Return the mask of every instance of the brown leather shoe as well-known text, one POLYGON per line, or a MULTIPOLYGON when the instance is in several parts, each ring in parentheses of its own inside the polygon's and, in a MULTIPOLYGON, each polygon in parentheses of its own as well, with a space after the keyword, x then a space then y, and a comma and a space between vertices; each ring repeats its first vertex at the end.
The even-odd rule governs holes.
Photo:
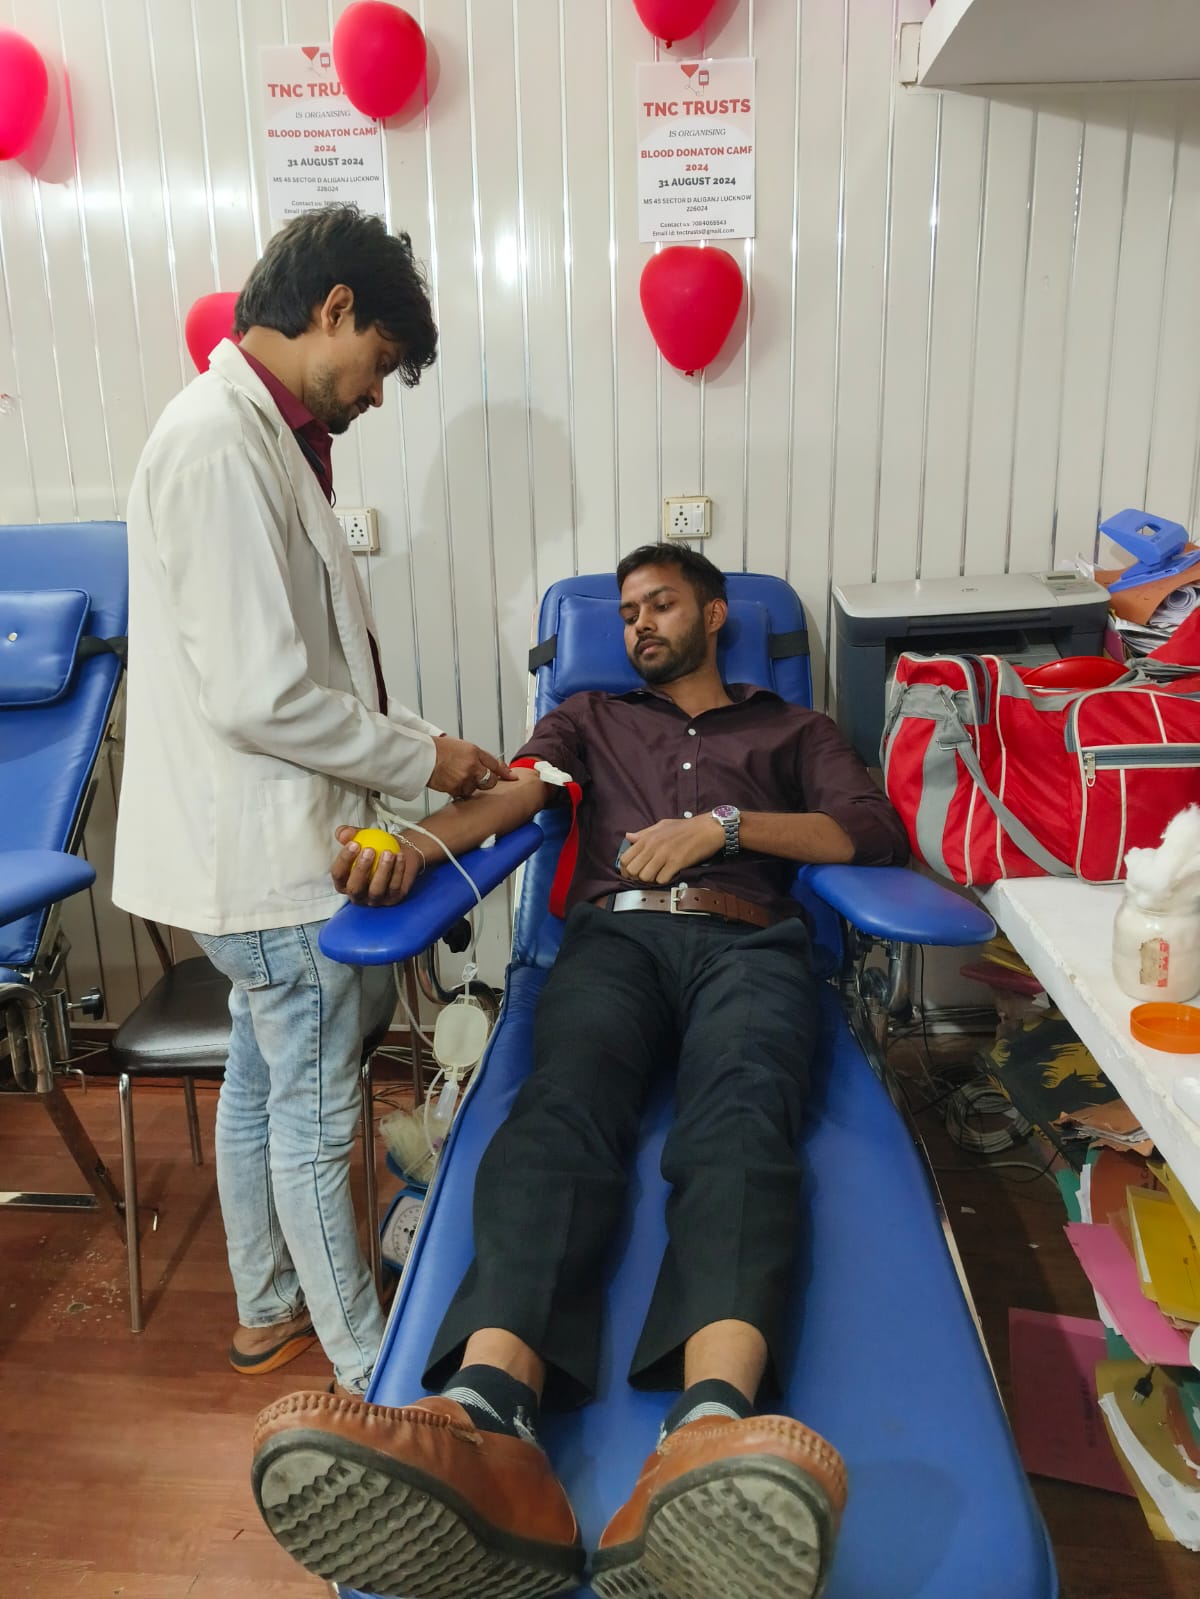
POLYGON ((838 1453, 818 1435, 787 1417, 701 1419, 675 1430, 647 1460, 632 1495, 605 1530, 593 1562, 592 1587, 606 1599, 792 1599, 815 1599, 827 1577, 846 1492, 846 1469, 838 1453))
POLYGON ((463 1406, 439 1396, 397 1409, 321 1393, 298 1393, 265 1408, 256 1421, 251 1484, 268 1529, 291 1556, 320 1577, 377 1595, 421 1599, 537 1599, 571 1590, 580 1583, 584 1560, 573 1510, 543 1451, 534 1442, 477 1430, 463 1406))

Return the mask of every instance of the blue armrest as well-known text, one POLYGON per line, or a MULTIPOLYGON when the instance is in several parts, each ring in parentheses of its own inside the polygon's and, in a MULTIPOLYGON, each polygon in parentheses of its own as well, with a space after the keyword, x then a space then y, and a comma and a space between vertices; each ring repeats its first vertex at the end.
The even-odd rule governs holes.
MULTIPOLYGON (((418 877, 406 900, 397 906, 379 908, 347 904, 330 919, 319 937, 320 948, 329 958, 350 965, 381 965, 402 961, 425 950, 476 905, 475 897, 461 874, 447 862, 418 877)), ((472 850, 460 857, 460 863, 484 897, 539 848, 545 838, 540 827, 531 822, 498 839, 491 847, 472 850)))
POLYGON ((906 868, 838 865, 803 866, 797 874, 804 886, 862 932, 884 939, 932 945, 956 946, 987 942, 997 931, 991 917, 975 903, 906 868))
POLYGON ((47 848, 26 850, 0 851, 0 927, 30 913, 37 912, 88 887, 95 881, 96 872, 85 859, 47 848))

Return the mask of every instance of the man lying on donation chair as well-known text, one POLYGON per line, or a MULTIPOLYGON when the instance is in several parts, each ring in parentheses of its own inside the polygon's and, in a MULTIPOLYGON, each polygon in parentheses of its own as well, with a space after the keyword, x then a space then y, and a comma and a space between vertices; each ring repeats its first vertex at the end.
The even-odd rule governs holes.
MULTIPOLYGON (((533 1070, 480 1165, 474 1195, 475 1259, 452 1302, 429 1357, 426 1384, 442 1393, 396 1410, 329 1395, 292 1396, 266 1409, 256 1423, 254 1483, 260 1507, 307 1483, 304 1527, 272 1529, 302 1564, 313 1547, 328 1577, 329 1529, 346 1547, 346 1578, 373 1589, 372 1560, 404 1599, 525 1599, 575 1588, 585 1564, 573 1511, 537 1440, 539 1406, 586 1404, 596 1388, 604 1252, 622 1217, 628 1161, 650 1079, 664 1064, 674 1067, 676 1114, 663 1156, 670 1238, 629 1378, 636 1386, 683 1389, 628 1501, 610 1522, 593 1560, 591 1584, 601 1595, 724 1599, 733 1592, 811 1599, 826 1578, 846 1492, 845 1467, 833 1446, 793 1419, 752 1414, 757 1394, 774 1392, 801 1186, 795 1147, 818 1025, 807 929, 788 888, 798 862, 902 863, 908 850, 902 825, 829 719, 758 688, 721 682, 715 648, 727 610, 723 574, 703 556, 677 547, 645 546, 624 559, 617 573, 627 653, 645 687, 626 693, 580 692, 542 718, 514 764, 518 781, 448 806, 425 824, 456 856, 527 821, 556 797, 577 803, 578 856, 570 886, 556 879, 551 908, 568 913, 561 949, 537 1009, 533 1070), (376 1473, 391 1492, 363 1491, 376 1473)), ((333 879, 355 902, 382 905, 400 901, 438 846, 420 834, 377 859, 344 828, 333 879)))

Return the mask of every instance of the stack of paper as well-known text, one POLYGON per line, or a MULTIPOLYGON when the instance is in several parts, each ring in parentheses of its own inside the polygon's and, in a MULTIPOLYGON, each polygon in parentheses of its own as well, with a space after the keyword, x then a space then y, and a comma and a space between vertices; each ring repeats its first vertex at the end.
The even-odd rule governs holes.
POLYGON ((1096 1383, 1100 1409, 1118 1456, 1142 1507, 1155 1538, 1177 1541, 1190 1550, 1200 1550, 1200 1485, 1197 1480, 1198 1440, 1183 1408, 1182 1390, 1167 1373, 1155 1372, 1149 1397, 1139 1398, 1134 1386, 1145 1376, 1144 1368, 1128 1361, 1107 1361, 1096 1367, 1096 1383))
POLYGON ((1156 1304, 1166 1318, 1193 1326, 1200 1322, 1200 1262, 1185 1219, 1169 1193, 1140 1188, 1128 1191, 1128 1204, 1130 1230, 1142 1293, 1156 1304))

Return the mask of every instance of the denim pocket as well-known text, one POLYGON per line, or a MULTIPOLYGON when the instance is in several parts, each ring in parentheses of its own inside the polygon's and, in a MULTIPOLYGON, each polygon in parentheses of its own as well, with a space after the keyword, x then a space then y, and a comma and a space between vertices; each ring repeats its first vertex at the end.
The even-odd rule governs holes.
POLYGON ((252 931, 220 935, 208 935, 194 934, 196 941, 215 968, 228 978, 234 987, 245 991, 265 987, 270 983, 270 977, 262 947, 261 934, 252 931))

